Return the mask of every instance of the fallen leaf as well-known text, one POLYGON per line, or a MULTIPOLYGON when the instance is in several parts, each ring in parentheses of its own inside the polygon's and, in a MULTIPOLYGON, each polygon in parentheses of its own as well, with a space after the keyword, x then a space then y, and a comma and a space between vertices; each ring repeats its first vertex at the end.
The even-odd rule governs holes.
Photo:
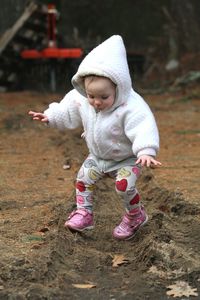
POLYGON ((170 291, 166 291, 167 295, 175 297, 183 297, 183 296, 187 297, 194 296, 198 296, 197 289, 195 288, 190 287, 188 283, 184 281, 177 281, 176 283, 167 287, 168 289, 169 287, 170 291))
POLYGON ((165 278, 166 277, 166 273, 164 271, 158 270, 159 269, 155 266, 151 266, 149 270, 148 269, 148 273, 151 273, 156 275, 160 277, 161 278, 165 278))
POLYGON ((112 262, 113 263, 112 266, 114 267, 118 267, 119 265, 126 264, 128 263, 128 259, 125 258, 124 255, 123 255, 117 254, 119 255, 114 255, 112 262))
POLYGON ((171 271, 171 274, 175 276, 176 278, 181 276, 185 274, 185 271, 181 268, 176 270, 171 271))
POLYGON ((151 266, 147 272, 150 273, 154 274, 155 275, 160 277, 161 278, 167 278, 171 279, 175 277, 176 279, 182 275, 186 273, 181 269, 181 268, 177 270, 169 271, 164 271, 160 270, 155 266, 151 266))
POLYGON ((74 287, 82 289, 89 289, 94 288, 97 286, 93 284, 72 284, 74 287))

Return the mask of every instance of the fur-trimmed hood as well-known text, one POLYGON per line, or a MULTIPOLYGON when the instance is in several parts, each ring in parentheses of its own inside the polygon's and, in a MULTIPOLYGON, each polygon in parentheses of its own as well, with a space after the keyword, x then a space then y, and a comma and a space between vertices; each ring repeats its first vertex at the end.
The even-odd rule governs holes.
POLYGON ((127 60, 127 56, 124 44, 121 36, 117 35, 113 35, 95 48, 84 58, 79 67, 77 72, 72 79, 72 83, 75 89, 81 94, 86 97, 86 94, 84 86, 83 77, 90 75, 94 75, 107 77, 113 81, 116 85, 116 97, 115 102, 111 109, 113 109, 124 103, 131 93, 132 85, 127 60))

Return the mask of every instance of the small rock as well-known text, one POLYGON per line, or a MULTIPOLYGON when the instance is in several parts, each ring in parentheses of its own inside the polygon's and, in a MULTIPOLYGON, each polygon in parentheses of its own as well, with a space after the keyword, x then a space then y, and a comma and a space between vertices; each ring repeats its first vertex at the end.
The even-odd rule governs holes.
POLYGON ((63 167, 64 170, 66 170, 70 169, 71 166, 68 164, 64 164, 63 167))

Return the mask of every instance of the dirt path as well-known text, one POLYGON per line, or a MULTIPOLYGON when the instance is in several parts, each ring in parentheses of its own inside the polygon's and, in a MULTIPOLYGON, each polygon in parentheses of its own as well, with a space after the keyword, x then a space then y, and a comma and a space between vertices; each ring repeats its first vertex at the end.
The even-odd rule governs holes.
POLYGON ((200 147, 200 126, 199 122, 200 104, 200 92, 196 90, 191 94, 171 94, 146 96, 156 116, 160 130, 161 140, 161 150, 158 158, 163 162, 163 167, 155 170, 145 170, 138 184, 149 218, 148 224, 129 242, 119 242, 113 239, 111 233, 115 225, 119 222, 122 212, 122 206, 114 191, 112 179, 107 179, 99 184, 95 204, 95 230, 86 234, 74 234, 64 229, 63 222, 74 204, 73 190, 76 173, 87 151, 80 137, 81 131, 69 131, 64 134, 32 122, 25 114, 29 109, 42 110, 53 99, 61 99, 59 95, 47 95, 28 93, 14 93, 0 94, 0 165, 1 169, 0 186, 0 232, 0 299, 57 299, 112 299, 157 300, 174 299, 166 294, 168 286, 181 280, 187 282, 190 287, 183 287, 182 299, 188 295, 193 299, 194 293, 200 293, 200 210, 199 191, 200 165, 199 161, 200 147), (113 258, 121 259, 119 266, 113 267, 113 258), (87 289, 77 288, 74 284, 88 284, 87 289), (67 171, 62 168, 65 162, 71 166, 67 171))

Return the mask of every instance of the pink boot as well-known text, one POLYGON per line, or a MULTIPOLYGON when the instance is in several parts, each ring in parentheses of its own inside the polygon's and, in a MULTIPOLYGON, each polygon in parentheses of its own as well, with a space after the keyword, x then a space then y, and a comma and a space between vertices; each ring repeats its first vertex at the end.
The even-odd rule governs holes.
POLYGON ((78 210, 72 212, 69 217, 64 226, 75 231, 81 232, 85 230, 93 229, 94 228, 93 223, 93 214, 91 213, 87 210, 83 208, 79 209, 76 209, 78 210))
POLYGON ((138 229, 146 223, 147 223, 148 219, 147 213, 146 215, 143 205, 142 207, 137 208, 133 214, 126 213, 123 217, 121 223, 115 228, 113 232, 113 236, 118 239, 124 240, 128 240, 132 238, 135 234, 138 229))

